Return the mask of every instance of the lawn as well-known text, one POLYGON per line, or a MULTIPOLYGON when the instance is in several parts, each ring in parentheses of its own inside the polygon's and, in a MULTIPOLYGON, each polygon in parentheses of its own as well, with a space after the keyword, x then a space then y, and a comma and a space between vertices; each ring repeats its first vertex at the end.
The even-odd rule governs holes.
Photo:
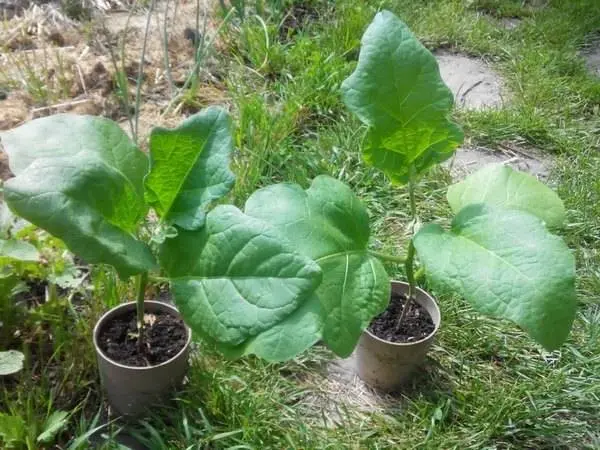
MULTIPOLYGON (((373 224, 372 249, 398 253, 408 238, 409 194, 361 161, 360 149, 364 128, 342 103, 339 84, 355 69, 362 33, 377 11, 388 8, 405 21, 425 45, 436 54, 460 54, 483 62, 501 78, 502 102, 497 108, 455 108, 454 118, 465 131, 465 148, 501 152, 508 147, 534 153, 546 168, 542 179, 560 195, 567 209, 567 225, 559 232, 576 256, 578 312, 570 337, 559 350, 547 352, 511 323, 482 316, 456 296, 436 291, 444 322, 426 364, 400 393, 390 396, 371 391, 325 348, 318 345, 288 363, 268 363, 252 356, 230 362, 203 341, 195 342, 187 382, 175 399, 139 422, 129 423, 106 415, 91 339, 93 326, 103 312, 134 294, 134 284, 121 281, 109 266, 87 267, 67 252, 63 242, 28 226, 18 232, 42 252, 42 262, 15 265, 22 288, 15 298, 1 297, 0 348, 15 348, 27 354, 25 368, 18 376, 0 378, 0 443, 10 448, 106 448, 205 449, 435 448, 442 449, 600 448, 600 133, 600 79, 585 63, 600 41, 600 4, 597 0, 555 1, 487 0, 303 1, 267 0, 252 2, 230 2, 238 7, 228 11, 215 1, 200 18, 190 15, 195 5, 180 2, 181 19, 167 40, 173 71, 155 76, 164 59, 161 21, 166 3, 138 4, 132 17, 109 13, 141 27, 127 36, 115 30, 105 33, 100 19, 78 14, 78 21, 61 21, 63 42, 75 33, 79 41, 40 44, 40 35, 29 36, 18 23, 41 21, 34 11, 4 23, 3 33, 19 32, 13 46, 1 46, 0 90, 9 96, 0 102, 0 130, 16 126, 26 118, 66 111, 106 115, 137 131, 143 147, 151 125, 170 126, 203 107, 215 104, 226 106, 233 116, 236 183, 229 200, 240 207, 257 187, 285 180, 307 187, 315 176, 326 173, 349 184, 366 204, 373 224), (141 86, 136 87, 147 10, 153 9, 157 27, 148 39, 149 62, 141 86), (209 46, 194 59, 193 43, 199 32, 211 36, 209 46), (34 43, 47 56, 36 59, 27 53, 26 38, 34 43), (56 49, 76 50, 79 59, 56 49), (55 76, 40 75, 51 65, 55 76)), ((416 194, 422 219, 447 226, 450 209, 444 196, 456 173, 446 166, 429 171, 416 194)), ((154 279, 146 295, 168 296, 166 284, 154 279)), ((394 279, 405 279, 402 265, 390 263, 385 268, 394 279)))

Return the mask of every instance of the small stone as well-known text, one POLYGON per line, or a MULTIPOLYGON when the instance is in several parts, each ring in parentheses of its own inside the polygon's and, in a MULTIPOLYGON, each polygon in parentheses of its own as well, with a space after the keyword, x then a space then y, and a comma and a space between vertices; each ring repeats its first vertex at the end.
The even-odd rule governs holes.
POLYGON ((525 149, 513 143, 504 146, 503 148, 494 150, 481 147, 473 147, 459 148, 451 159, 444 163, 449 168, 454 179, 461 179, 487 165, 494 163, 503 163, 508 165, 517 170, 526 172, 540 179, 544 179, 548 177, 552 162, 551 158, 544 155, 536 149, 525 149))
POLYGON ((521 19, 513 17, 509 17, 511 18, 502 18, 500 22, 505 29, 510 30, 516 29, 521 23, 522 21, 521 19))
POLYGON ((593 43, 590 48, 583 52, 583 56, 585 60, 587 69, 589 70, 591 74, 597 77, 600 77, 600 40, 593 43))

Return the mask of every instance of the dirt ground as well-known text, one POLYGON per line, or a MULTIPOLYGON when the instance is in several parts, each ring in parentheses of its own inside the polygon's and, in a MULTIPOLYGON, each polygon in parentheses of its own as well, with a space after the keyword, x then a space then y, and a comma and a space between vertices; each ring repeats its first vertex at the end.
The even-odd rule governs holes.
MULTIPOLYGON (((117 94, 117 72, 115 64, 128 81, 130 108, 133 108, 148 11, 144 9, 130 13, 104 2, 105 10, 95 11, 95 18, 89 23, 82 24, 66 17, 57 6, 51 3, 31 6, 0 25, 0 130, 8 130, 30 119, 64 112, 107 116, 120 123, 126 131, 131 132, 126 109, 117 94)), ((195 44, 186 35, 186 29, 196 29, 196 1, 181 0, 174 11, 174 2, 159 1, 152 12, 143 71, 139 120, 139 142, 143 143, 154 125, 173 126, 184 116, 211 104, 226 102, 227 98, 218 68, 209 54, 204 60, 199 72, 200 86, 192 97, 188 96, 185 103, 176 100, 194 66, 195 44), (170 71, 166 71, 164 30, 165 13, 170 71)), ((208 40, 215 34, 214 11, 216 1, 206 0, 201 3, 201 11, 198 17, 200 28, 208 40)), ((0 179, 10 176, 0 144, 0 179)))
POLYGON ((584 50, 583 55, 586 62, 586 65, 591 74, 600 77, 600 34, 595 39, 591 40, 587 48, 584 50))
MULTIPOLYGON (((461 108, 478 110, 501 107, 509 102, 509 96, 505 89, 503 79, 486 62, 476 58, 460 54, 444 51, 436 54, 442 77, 454 94, 457 107, 461 108)), ((459 179, 473 172, 490 163, 506 163, 519 170, 525 171, 540 178, 547 177, 552 164, 549 157, 532 148, 525 148, 517 142, 507 142, 494 149, 466 145, 458 149, 455 156, 445 164, 451 171, 454 178, 459 179)))
POLYGON ((514 142, 507 142, 502 144, 496 149, 492 149, 479 146, 459 148, 453 157, 446 164, 455 179, 460 179, 488 164, 497 163, 503 163, 509 165, 515 169, 529 173, 540 179, 547 178, 552 166, 552 158, 547 154, 543 154, 534 148, 526 147, 514 142))
POLYGON ((451 53, 444 51, 436 54, 442 78, 454 94, 457 107, 478 110, 489 108, 497 108, 502 106, 504 102, 503 82, 500 76, 496 73, 483 60, 459 54, 451 53))

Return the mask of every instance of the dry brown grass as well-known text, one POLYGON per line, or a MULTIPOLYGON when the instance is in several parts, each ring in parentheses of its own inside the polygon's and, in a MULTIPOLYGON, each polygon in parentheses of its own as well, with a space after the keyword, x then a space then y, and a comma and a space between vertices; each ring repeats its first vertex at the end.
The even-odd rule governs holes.
MULTIPOLYGON (((81 24, 69 19, 52 5, 34 6, 20 16, 4 22, 0 30, 0 42, 4 43, 0 49, 0 87, 10 91, 8 98, 2 102, 0 116, 0 129, 9 129, 29 119, 62 112, 103 115, 118 121, 129 131, 127 115, 116 94, 117 82, 116 70, 123 71, 127 78, 129 103, 133 106, 147 18, 147 9, 135 9, 131 12, 114 9, 115 4, 97 5, 102 10, 91 23, 81 24)), ((157 2, 152 13, 144 61, 139 118, 139 134, 141 143, 154 125, 171 126, 202 107, 217 103, 222 104, 228 102, 224 87, 214 73, 219 72, 213 57, 204 58, 199 74, 198 88, 173 104, 165 115, 165 109, 180 92, 194 65, 195 48, 192 42, 183 36, 187 28, 196 28, 196 1, 157 2), (171 84, 165 65, 164 24, 167 7, 168 11, 167 29, 171 84)), ((200 27, 206 23, 207 36, 214 34, 218 24, 212 17, 214 6, 212 1, 201 2, 200 27)))

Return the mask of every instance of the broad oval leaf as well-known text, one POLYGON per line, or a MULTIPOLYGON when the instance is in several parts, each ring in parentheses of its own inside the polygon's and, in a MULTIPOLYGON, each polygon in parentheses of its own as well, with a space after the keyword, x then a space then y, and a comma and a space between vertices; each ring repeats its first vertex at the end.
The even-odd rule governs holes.
POLYGON ((565 209, 562 201, 554 191, 531 175, 515 170, 508 166, 501 164, 490 164, 477 171, 460 182, 449 187, 447 194, 448 201, 455 214, 470 204, 483 203, 506 208, 526 211, 542 219, 548 227, 558 227, 562 225, 565 219, 565 209))
POLYGON ((9 156, 9 164, 16 177, 5 182, 4 191, 6 202, 15 213, 63 240, 72 251, 91 263, 112 264, 123 278, 153 268, 156 263, 148 247, 136 239, 133 232, 147 211, 143 196, 143 180, 148 168, 147 159, 115 122, 97 117, 72 115, 57 115, 34 120, 1 135, 3 145, 9 156))
POLYGON ((276 325, 247 340, 242 344, 234 347, 215 343, 217 348, 228 358, 237 358, 245 355, 254 354, 268 361, 285 361, 291 359, 309 348, 322 338, 322 326, 321 305, 318 297, 313 294, 295 311, 286 318, 276 325))
POLYGON ((361 202, 344 183, 327 176, 319 176, 313 180, 311 187, 305 191, 299 185, 283 184, 269 186, 254 193, 245 204, 245 214, 267 221, 272 225, 303 254, 317 262, 323 271, 323 280, 316 292, 320 302, 323 327, 323 340, 337 354, 345 358, 352 352, 362 332, 368 325, 374 316, 384 310, 389 301, 390 282, 382 264, 368 253, 367 246, 370 232, 368 214, 361 202))
POLYGON ((364 158, 368 163, 381 170, 395 183, 407 183, 412 166, 417 176, 432 166, 449 158, 463 139, 463 134, 459 127, 448 119, 454 102, 452 93, 442 81, 436 59, 418 40, 404 23, 388 10, 377 14, 362 38, 358 64, 353 74, 344 81, 341 88, 344 102, 369 128, 363 153, 364 158))
POLYGON ((9 167, 17 177, 36 160, 44 158, 56 158, 69 157, 84 152, 93 154, 107 165, 121 172, 123 179, 129 181, 129 187, 132 191, 132 199, 137 200, 130 205, 131 213, 143 214, 146 210, 143 201, 143 186, 141 182, 148 169, 148 159, 133 143, 119 125, 109 119, 93 116, 70 114, 58 114, 30 121, 12 130, 0 133, 0 139, 9 158, 9 167))
POLYGON ((414 238, 414 244, 432 282, 449 287, 462 296, 481 312, 513 321, 525 330, 538 342, 551 351, 562 344, 568 335, 575 314, 576 304, 574 282, 575 274, 574 259, 569 249, 560 238, 550 233, 537 217, 522 211, 497 208, 478 204, 466 206, 455 218, 450 232, 445 232, 440 226, 432 224, 423 227, 414 238))
POLYGON ((33 262, 37 261, 39 257, 39 253, 35 246, 27 242, 21 241, 14 239, 7 239, 9 240, 0 239, 0 258, 8 258, 20 261, 29 261, 33 262))
POLYGON ((7 351, 0 351, 0 376, 12 375, 19 372, 23 369, 24 356, 21 352, 14 350, 9 350, 7 351))
POLYGON ((146 198, 165 222, 190 230, 196 229, 202 226, 207 208, 211 202, 224 196, 229 192, 236 178, 228 167, 233 145, 230 129, 231 126, 229 116, 222 108, 210 107, 188 118, 179 126, 173 129, 167 129, 158 127, 153 129, 150 138, 150 172, 146 178, 146 198))
POLYGON ((257 335, 276 326, 297 310, 311 295, 321 281, 321 271, 316 263, 295 251, 293 247, 265 222, 246 215, 233 206, 222 205, 207 213, 205 226, 197 231, 181 230, 176 238, 166 240, 160 249, 160 261, 170 279, 175 301, 187 323, 199 334, 224 345, 236 346, 257 335))

